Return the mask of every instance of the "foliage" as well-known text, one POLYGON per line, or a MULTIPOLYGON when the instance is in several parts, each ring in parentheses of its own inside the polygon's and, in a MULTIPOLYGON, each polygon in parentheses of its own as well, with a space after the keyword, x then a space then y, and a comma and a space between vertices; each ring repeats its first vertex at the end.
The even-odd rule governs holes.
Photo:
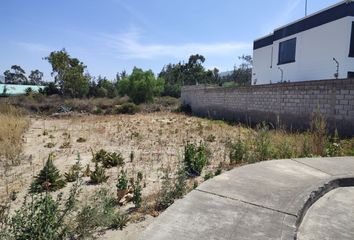
POLYGON ((233 87, 251 85, 252 77, 252 72, 253 60, 251 56, 249 55, 243 55, 238 58, 243 62, 238 66, 239 67, 235 66, 234 69, 231 74, 222 77, 221 82, 223 82, 225 87, 233 87))
POLYGON ((78 179, 70 190, 68 197, 65 200, 61 192, 55 200, 47 191, 45 194, 33 194, 27 195, 20 209, 15 212, 10 221, 6 221, 7 229, 7 239, 32 240, 45 240, 50 239, 54 240, 67 239, 72 239, 75 234, 69 220, 71 215, 75 210, 76 202, 82 183, 81 179, 78 179))
POLYGON ((80 173, 82 169, 80 162, 80 156, 78 153, 77 161, 70 169, 67 173, 64 174, 65 178, 67 182, 73 182, 77 181, 78 178, 79 180, 80 174, 80 173))
POLYGON ((132 115, 138 113, 140 111, 139 106, 135 105, 137 104, 131 103, 123 103, 122 105, 118 106, 115 110, 116 113, 119 114, 130 114, 132 115))
POLYGON ((295 156, 294 148, 290 144, 286 139, 285 141, 277 146, 276 158, 283 159, 289 159, 295 156))
POLYGON ((161 78, 156 78, 151 70, 147 71, 143 71, 143 70, 135 67, 132 72, 130 76, 123 78, 118 82, 118 91, 121 96, 128 95, 136 105, 137 104, 148 102, 152 102, 154 97, 159 95, 163 92, 164 84, 164 80, 161 78))
POLYGON ((38 85, 42 84, 43 72, 42 72, 37 69, 33 71, 32 70, 29 76, 28 77, 30 80, 30 84, 37 85, 38 85))
POLYGON ((239 164, 247 160, 248 148, 246 143, 244 142, 239 138, 235 143, 230 146, 230 149, 229 156, 231 164, 239 164))
POLYGON ((126 214, 116 213, 112 219, 112 223, 110 224, 110 228, 115 230, 119 229, 121 230, 126 226, 130 219, 128 215, 126 214))
POLYGON ((215 142, 216 139, 215 135, 211 134, 210 133, 206 139, 206 141, 211 142, 215 142))
POLYGON ((72 58, 63 48, 63 50, 51 52, 49 56, 45 58, 52 66, 52 73, 55 77, 55 82, 58 84, 62 94, 66 96, 75 97, 83 97, 87 95, 89 91, 89 82, 90 78, 88 75, 84 75, 84 73, 86 66, 76 58, 72 58))
POLYGON ((201 173, 204 167, 205 166, 206 166, 208 162, 207 157, 207 153, 205 145, 201 143, 197 147, 196 145, 191 143, 187 143, 185 147, 184 161, 185 169, 189 176, 200 176, 201 173))
POLYGON ((95 193, 90 199, 79 211, 75 219, 76 227, 75 231, 79 239, 85 239, 92 238, 94 232, 101 228, 106 227, 106 228, 111 226, 115 220, 116 214, 115 212, 116 202, 114 195, 106 188, 102 188, 95 192, 95 193))
POLYGON ((264 124, 264 123, 260 125, 259 124, 257 133, 255 137, 255 152, 258 160, 261 161, 271 159, 273 156, 273 150, 272 145, 270 140, 269 131, 269 127, 264 124))
POLYGON ((343 151, 340 141, 339 135, 337 130, 335 130, 335 132, 333 136, 330 140, 326 142, 325 149, 326 156, 331 157, 337 156, 341 156, 343 151))
POLYGON ((142 200, 142 192, 141 194, 142 189, 141 185, 141 181, 140 177, 137 177, 137 179, 133 185, 133 203, 134 203, 136 208, 140 208, 142 200))
POLYGON ((185 194, 187 190, 186 185, 187 176, 185 171, 183 167, 181 168, 180 168, 177 175, 177 179, 173 182, 171 178, 169 178, 169 174, 167 171, 165 172, 164 181, 163 181, 161 190, 159 192, 157 199, 156 198, 155 208, 158 212, 164 210, 173 204, 174 200, 177 199, 182 198, 185 194))
POLYGON ((19 84, 26 83, 27 81, 27 77, 24 75, 26 74, 25 72, 20 66, 16 65, 12 65, 11 68, 11 70, 6 70, 4 73, 5 80, 5 84, 19 84))
POLYGON ((121 153, 113 152, 108 152, 102 149, 100 150, 94 154, 93 161, 97 163, 100 162, 106 168, 111 168, 119 165, 120 166, 124 164, 124 158, 123 158, 121 153))
POLYGON ((311 123, 311 132, 312 134, 314 151, 315 155, 322 156, 325 154, 325 147, 327 139, 327 129, 326 131, 327 126, 325 117, 318 111, 317 111, 312 118, 311 123))
POLYGON ((122 170, 120 175, 118 179, 118 182, 116 186, 118 190, 124 190, 128 189, 128 181, 129 183, 128 178, 126 172, 122 170))
POLYGON ((205 174, 204 179, 204 181, 206 181, 214 177, 214 176, 213 172, 207 172, 209 173, 205 174))
POLYGON ((47 191, 56 191, 64 187, 65 186, 65 182, 60 174, 58 169, 55 166, 53 162, 53 158, 54 158, 53 154, 50 154, 46 163, 44 167, 40 172, 35 178, 30 187, 30 192, 33 193, 39 193, 47 191))
POLYGON ((110 176, 106 176, 105 170, 104 168, 100 166, 96 163, 94 171, 90 173, 90 179, 92 184, 100 184, 107 181, 109 177, 110 176))

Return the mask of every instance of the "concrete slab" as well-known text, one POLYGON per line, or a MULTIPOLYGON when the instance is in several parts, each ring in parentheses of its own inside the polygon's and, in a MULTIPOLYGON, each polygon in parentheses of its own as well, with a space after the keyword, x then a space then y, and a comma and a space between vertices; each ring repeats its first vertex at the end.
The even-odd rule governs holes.
POLYGON ((352 173, 354 173, 354 162, 353 157, 335 157, 331 158, 315 158, 295 159, 292 160, 305 164, 310 167, 314 168, 331 175, 346 175, 352 173))
POLYGON ((258 163, 235 169, 226 173, 216 177, 197 188, 199 190, 216 194, 250 203, 280 211, 287 213, 297 215, 296 211, 289 212, 290 207, 295 199, 303 189, 307 189, 314 183, 323 181, 325 179, 330 177, 329 175, 300 163, 290 160, 277 160, 258 163))
POLYGON ((301 224, 298 233, 298 240, 313 240, 321 239, 325 240, 328 239, 338 240, 336 239, 345 240, 350 240, 354 239, 354 189, 352 186, 347 188, 338 188, 328 193, 317 201, 315 204, 310 207, 301 224))
MULTIPOLYGON (((286 214, 278 212, 218 196, 197 191, 194 191, 187 195, 185 199, 178 201, 164 212, 158 219, 158 221, 149 226, 140 238, 142 240, 150 239, 159 240, 183 240, 204 239, 227 240, 233 239, 256 240, 279 239, 283 235, 294 233, 294 228, 283 223, 286 214)), ((296 217, 290 216, 293 221, 295 221, 296 217)))

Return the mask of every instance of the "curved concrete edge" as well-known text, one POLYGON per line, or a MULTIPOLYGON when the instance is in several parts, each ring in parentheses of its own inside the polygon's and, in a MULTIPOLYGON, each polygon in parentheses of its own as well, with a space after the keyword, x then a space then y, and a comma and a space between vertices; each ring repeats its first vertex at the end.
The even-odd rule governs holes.
POLYGON ((275 160, 256 163, 234 169, 205 182, 182 199, 177 201, 156 219, 142 234, 140 239, 144 240, 171 239, 231 239, 259 239, 271 239, 292 240, 297 239, 298 230, 302 220, 311 206, 319 199, 331 190, 340 187, 354 186, 354 157, 339 157, 337 158, 318 158, 275 160))
POLYGON ((302 221, 310 207, 318 201, 322 197, 331 191, 338 188, 345 187, 354 187, 354 175, 345 175, 343 176, 337 176, 329 180, 320 183, 303 192, 293 203, 293 208, 297 208, 298 210, 296 221, 294 224, 296 228, 295 233, 294 231, 293 239, 296 240, 298 235, 299 228, 302 222, 302 221))

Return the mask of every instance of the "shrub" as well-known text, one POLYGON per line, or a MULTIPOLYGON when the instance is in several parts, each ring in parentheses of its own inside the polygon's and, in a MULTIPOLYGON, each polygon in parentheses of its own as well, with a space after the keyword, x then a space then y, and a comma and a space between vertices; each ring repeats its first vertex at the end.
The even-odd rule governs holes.
POLYGON ((77 139, 78 144, 79 143, 83 143, 86 142, 86 139, 81 137, 77 139))
POLYGON ((121 175, 119 176, 117 185, 116 186, 118 190, 124 190, 128 189, 128 178, 126 174, 126 172, 122 171, 121 170, 121 175))
POLYGON ((68 172, 64 174, 65 178, 67 182, 74 182, 80 177, 80 173, 82 169, 81 166, 80 161, 80 157, 78 154, 77 162, 72 166, 68 172))
POLYGON ((141 181, 139 177, 137 177, 137 179, 133 185, 133 198, 132 200, 135 205, 136 208, 140 208, 142 200, 142 192, 141 194, 142 188, 140 184, 141 181))
POLYGON ((255 139, 255 150, 258 160, 261 161, 271 159, 273 156, 273 151, 269 135, 269 127, 264 124, 262 124, 258 129, 255 139))
POLYGON ((46 163, 44 167, 36 177, 30 187, 30 192, 33 193, 38 193, 46 191, 55 191, 64 187, 65 186, 65 182, 60 174, 58 169, 55 166, 53 162, 53 156, 54 155, 50 154, 46 163))
POLYGON ((232 145, 231 143, 229 156, 231 164, 238 164, 243 162, 247 159, 247 155, 248 149, 246 144, 240 139, 239 139, 233 144, 232 145))
POLYGON ((206 181, 214 177, 214 174, 212 172, 208 172, 204 177, 204 181, 206 181))
POLYGON ((326 120, 322 114, 318 111, 314 114, 314 115, 310 123, 314 149, 316 155, 321 156, 323 156, 325 152, 325 147, 327 139, 326 122, 326 120))
POLYGON ((335 132, 332 138, 328 141, 327 142, 325 146, 325 150, 326 156, 330 157, 341 156, 343 151, 340 141, 338 132, 336 129, 335 132))
POLYGON ((283 143, 278 146, 277 151, 277 155, 276 157, 280 159, 289 159, 293 157, 294 157, 295 153, 293 148, 286 139, 285 139, 283 143))
POLYGON ((302 150, 301 157, 311 157, 312 155, 311 153, 312 151, 309 139, 309 136, 307 135, 306 134, 303 141, 302 150))
POLYGON ((132 115, 138 113, 140 110, 139 106, 135 105, 137 104, 131 103, 124 103, 120 106, 119 106, 115 109, 115 113, 120 114, 130 114, 132 115))
POLYGON ((116 213, 113 218, 111 223, 110 226, 111 229, 119 229, 121 230, 126 226, 130 219, 128 215, 126 214, 116 213))
POLYGON ((194 144, 189 143, 185 146, 184 163, 185 169, 189 176, 200 176, 201 173, 203 169, 207 164, 208 163, 207 156, 207 150, 204 144, 200 143, 200 144, 201 145, 197 146, 194 144))
POLYGON ((121 153, 112 152, 108 152, 102 149, 100 150, 94 154, 93 155, 93 161, 97 163, 100 162, 101 162, 104 167, 107 168, 111 168, 119 165, 120 166, 124 164, 124 160, 121 153))
POLYGON ((107 181, 109 177, 107 176, 106 175, 104 167, 99 166, 96 162, 95 169, 90 175, 90 179, 92 184, 100 184, 107 181))

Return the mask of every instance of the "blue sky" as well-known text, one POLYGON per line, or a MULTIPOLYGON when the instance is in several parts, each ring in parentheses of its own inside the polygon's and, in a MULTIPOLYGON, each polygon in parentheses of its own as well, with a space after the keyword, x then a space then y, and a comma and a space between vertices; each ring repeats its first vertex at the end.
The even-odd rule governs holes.
MULTIPOLYGON (((96 76, 100 75, 113 78, 117 72, 124 70, 130 71, 135 65, 144 69, 151 69, 157 74, 165 64, 187 60, 191 54, 198 53, 206 57, 205 67, 210 68, 218 67, 221 71, 231 70, 238 61, 238 56, 245 54, 252 54, 252 48, 253 40, 271 32, 275 28, 288 23, 304 16, 304 10, 305 0, 271 0, 267 1, 231 0, 62 0, 58 1, 42 0, 0 0, 1 15, 0 28, 0 75, 13 64, 17 64, 23 67, 27 73, 34 69, 38 69, 44 72, 46 80, 50 80, 51 66, 42 58, 48 55, 51 51, 65 48, 73 57, 77 57, 87 65, 89 74, 96 76)), ((308 12, 312 13, 326 7, 339 2, 339 0, 308 0, 308 12)))

